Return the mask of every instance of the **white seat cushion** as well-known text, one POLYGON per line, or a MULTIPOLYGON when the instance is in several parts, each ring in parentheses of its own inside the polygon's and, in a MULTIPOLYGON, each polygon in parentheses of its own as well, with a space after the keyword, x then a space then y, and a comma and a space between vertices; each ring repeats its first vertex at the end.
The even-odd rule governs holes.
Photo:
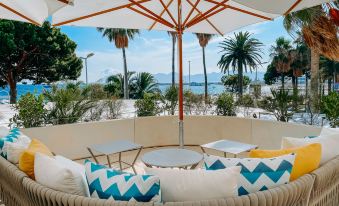
POLYGON ((224 198, 232 196, 237 196, 237 184, 240 173, 240 167, 232 167, 226 169, 215 171, 208 171, 200 169, 198 170, 167 169, 165 168, 145 168, 146 174, 154 175, 160 177, 160 184, 162 196, 162 200, 165 202, 192 201, 196 201, 212 199, 217 199, 224 198))

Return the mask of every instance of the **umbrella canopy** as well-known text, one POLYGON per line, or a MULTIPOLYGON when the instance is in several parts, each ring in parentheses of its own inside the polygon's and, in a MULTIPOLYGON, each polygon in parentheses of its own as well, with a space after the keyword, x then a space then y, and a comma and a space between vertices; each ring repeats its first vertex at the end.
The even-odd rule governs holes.
POLYGON ((45 21, 47 17, 51 15, 59 9, 70 3, 70 0, 0 0, 0 19, 5 19, 14 20, 32 23, 37 25, 41 25, 45 21))
POLYGON ((253 1, 243 0, 74 0, 74 7, 66 7, 56 12, 53 16, 53 24, 56 26, 64 25, 85 26, 116 28, 141 29, 175 31, 178 35, 178 57, 179 79, 179 140, 180 146, 184 146, 183 131, 183 77, 182 46, 182 32, 208 33, 221 35, 248 25, 264 21, 271 20, 282 15, 305 8, 314 6, 329 1, 327 0, 257 0, 253 1))

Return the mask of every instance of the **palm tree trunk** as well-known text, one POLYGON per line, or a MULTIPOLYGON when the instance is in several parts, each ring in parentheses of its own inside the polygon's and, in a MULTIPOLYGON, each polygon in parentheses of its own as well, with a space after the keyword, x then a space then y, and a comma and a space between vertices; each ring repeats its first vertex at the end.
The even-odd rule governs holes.
POLYGON ((311 90, 311 98, 315 101, 319 94, 319 58, 320 60, 319 54, 318 52, 311 48, 311 84, 310 82, 311 90))
POLYGON ((330 78, 328 78, 328 95, 332 90, 332 79, 330 78))
POLYGON ((238 63, 238 77, 239 93, 239 97, 241 98, 243 94, 243 71, 242 64, 240 63, 238 63))
POLYGON ((128 83, 128 77, 127 62, 125 50, 125 47, 123 47, 122 50, 123 54, 124 68, 124 99, 129 99, 128 83))
POLYGON ((172 85, 174 88, 175 84, 175 52, 176 38, 173 34, 172 37, 172 85))
POLYGON ((203 62, 204 76, 204 86, 205 94, 204 99, 205 97, 205 103, 207 103, 208 97, 208 87, 207 72, 206 67, 205 52, 205 47, 202 47, 203 58, 203 62))

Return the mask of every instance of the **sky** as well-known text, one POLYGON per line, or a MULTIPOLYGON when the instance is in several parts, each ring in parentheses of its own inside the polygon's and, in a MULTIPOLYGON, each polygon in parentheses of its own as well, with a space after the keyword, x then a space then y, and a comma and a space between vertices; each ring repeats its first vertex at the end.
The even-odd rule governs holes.
MULTIPOLYGON (((95 82, 110 75, 123 72, 123 66, 122 53, 121 49, 115 48, 114 42, 110 43, 107 38, 103 37, 95 28, 83 27, 67 27, 65 26, 60 29, 78 44, 76 52, 79 57, 84 57, 93 52, 95 55, 88 59, 88 76, 89 82, 95 82)), ((165 31, 155 31, 141 30, 140 34, 130 41, 128 49, 126 50, 128 69, 129 71, 144 72, 148 72, 153 74, 162 73, 171 73, 171 67, 172 44, 170 36, 165 31)), ((245 27, 241 29, 222 36, 216 36, 211 40, 206 48, 206 64, 208 73, 216 72, 220 72, 217 63, 221 56, 219 44, 223 39, 234 36, 234 32, 243 31, 247 31, 264 44, 263 49, 262 62, 270 61, 269 52, 270 48, 274 43, 277 38, 283 36, 290 39, 290 37, 283 27, 282 17, 273 21, 269 21, 245 27)), ((202 50, 196 37, 190 33, 185 33, 183 37, 183 54, 184 74, 188 74, 188 61, 191 61, 191 74, 199 74, 203 73, 202 58, 202 50)), ((85 81, 85 66, 78 80, 85 81)), ((257 71, 266 71, 266 63, 257 71)))

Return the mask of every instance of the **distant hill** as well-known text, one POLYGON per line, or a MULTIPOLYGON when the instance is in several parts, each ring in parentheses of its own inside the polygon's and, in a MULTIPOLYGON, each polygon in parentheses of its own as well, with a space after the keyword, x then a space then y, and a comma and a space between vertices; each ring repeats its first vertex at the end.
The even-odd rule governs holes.
MULTIPOLYGON (((155 77, 159 84, 160 83, 171 83, 172 80, 171 73, 158 73, 153 75, 155 76, 155 77)), ((221 77, 225 74, 214 72, 210 73, 208 73, 208 82, 215 82, 213 83, 219 82, 221 81, 221 77)), ((193 74, 195 75, 191 75, 191 82, 195 82, 200 83, 204 82, 204 75, 202 74, 193 74)), ((255 80, 255 72, 251 73, 248 73, 244 74, 250 77, 250 79, 255 80)), ((258 72, 258 80, 263 80, 264 74, 264 72, 258 72)), ((101 83, 105 83, 107 78, 108 77, 103 77, 96 82, 101 83)), ((188 75, 184 75, 184 82, 187 83, 189 79, 188 75)), ((176 77, 176 81, 178 81, 177 78, 178 74, 176 72, 175 79, 176 77)))

